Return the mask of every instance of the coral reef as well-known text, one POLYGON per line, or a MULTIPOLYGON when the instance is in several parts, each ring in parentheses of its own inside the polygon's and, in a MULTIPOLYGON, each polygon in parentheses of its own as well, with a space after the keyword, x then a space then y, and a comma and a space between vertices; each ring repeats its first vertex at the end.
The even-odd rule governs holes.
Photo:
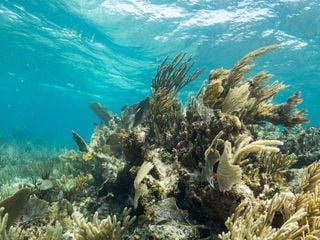
POLYGON ((282 83, 276 82, 268 84, 271 75, 263 71, 247 78, 247 74, 254 67, 253 60, 272 50, 276 50, 279 46, 273 45, 258 49, 246 55, 229 70, 223 69, 211 70, 209 76, 196 95, 190 95, 185 105, 179 99, 179 92, 200 75, 202 70, 193 70, 192 58, 180 53, 170 61, 168 57, 160 64, 152 80, 150 96, 130 106, 124 106, 118 116, 99 103, 93 103, 89 106, 99 119, 88 142, 79 133, 72 131, 72 137, 78 149, 50 149, 32 146, 0 144, 0 180, 1 184, 0 221, 0 238, 5 240, 46 239, 94 240, 101 239, 152 240, 245 239, 320 239, 320 178, 319 129, 300 127, 307 121, 303 110, 296 110, 301 101, 300 93, 295 93, 283 103, 277 104, 271 100, 286 86, 282 83))

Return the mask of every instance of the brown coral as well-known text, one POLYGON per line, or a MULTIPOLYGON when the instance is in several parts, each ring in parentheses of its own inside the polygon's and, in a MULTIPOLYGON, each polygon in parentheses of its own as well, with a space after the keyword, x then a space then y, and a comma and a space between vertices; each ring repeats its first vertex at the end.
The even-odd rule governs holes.
POLYGON ((189 72, 193 65, 191 56, 185 60, 185 54, 180 53, 173 59, 171 63, 167 64, 168 57, 159 65, 156 75, 152 80, 152 84, 151 89, 152 95, 150 99, 150 112, 152 123, 153 123, 152 128, 155 132, 156 138, 172 140, 170 138, 177 123, 183 120, 180 103, 175 98, 178 92, 189 83, 197 78, 200 74, 202 70, 198 70, 188 75, 189 72))
POLYGON ((214 109, 220 110, 224 113, 238 116, 244 123, 257 123, 261 121, 268 121, 274 124, 280 124, 286 127, 291 128, 303 123, 307 122, 304 111, 299 111, 295 110, 296 106, 301 103, 300 93, 298 92, 288 98, 287 102, 282 104, 274 105, 270 102, 273 97, 286 86, 281 83, 276 82, 268 86, 264 83, 269 80, 271 76, 265 72, 261 72, 251 78, 243 80, 244 76, 254 65, 252 62, 255 58, 265 53, 278 47, 277 45, 272 45, 255 50, 248 54, 243 58, 230 70, 221 69, 211 71, 209 78, 209 82, 207 87, 202 89, 199 95, 207 106, 214 109))

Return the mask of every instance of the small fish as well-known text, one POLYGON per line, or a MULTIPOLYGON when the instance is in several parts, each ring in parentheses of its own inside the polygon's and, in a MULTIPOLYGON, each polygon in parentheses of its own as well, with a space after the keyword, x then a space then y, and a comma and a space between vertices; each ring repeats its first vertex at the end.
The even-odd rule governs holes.
POLYGON ((150 105, 150 100, 148 96, 147 98, 146 98, 137 104, 134 118, 134 122, 133 126, 136 126, 142 122, 142 121, 146 116, 148 112, 150 105))
POLYGON ((62 190, 58 192, 60 193, 57 194, 57 198, 58 200, 62 200, 64 196, 64 194, 62 190))
POLYGON ((84 139, 77 133, 74 131, 72 131, 72 137, 73 139, 76 143, 78 147, 81 152, 87 152, 89 151, 89 147, 86 143, 84 139))
POLYGON ((91 103, 90 106, 91 110, 96 114, 96 116, 105 122, 105 124, 109 124, 107 123, 114 117, 113 113, 104 106, 99 103, 93 102, 95 103, 91 103))
POLYGON ((159 221, 155 224, 158 225, 162 225, 166 224, 172 220, 166 219, 164 219, 159 221))

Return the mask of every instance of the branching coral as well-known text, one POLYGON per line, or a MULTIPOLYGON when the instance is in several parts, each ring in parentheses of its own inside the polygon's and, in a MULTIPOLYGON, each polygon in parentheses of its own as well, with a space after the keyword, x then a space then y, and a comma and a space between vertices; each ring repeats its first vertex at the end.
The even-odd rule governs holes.
POLYGON ((314 191, 314 190, 320 183, 320 161, 317 161, 305 168, 304 173, 301 179, 300 184, 301 191, 305 192, 314 191))
POLYGON ((259 160, 259 167, 263 173, 264 177, 269 179, 269 181, 273 180, 274 181, 281 181, 283 177, 282 172, 289 169, 297 160, 296 156, 293 154, 285 154, 270 152, 264 152, 258 155, 259 160))
MULTIPOLYGON (((284 152, 291 152, 296 154, 298 158, 297 166, 300 167, 308 165, 317 160, 320 159, 320 129, 313 127, 306 128, 300 128, 293 132, 289 132, 281 137, 286 139, 285 144, 283 147, 284 152)), ((274 133, 269 133, 272 134, 274 133)))
MULTIPOLYGON (((10 226, 9 228, 8 222, 9 220, 8 213, 4 214, 4 208, 0 208, 0 239, 3 240, 23 240, 28 238, 29 240, 30 235, 27 231, 22 228, 24 227, 14 226, 10 226)), ((33 235, 37 235, 36 238, 31 238, 33 239, 46 240, 57 240, 61 239, 62 234, 62 230, 61 225, 59 229, 58 227, 58 222, 55 227, 48 226, 43 234, 39 229, 31 229, 34 231, 33 235)))
POLYGON ((99 220, 99 217, 97 212, 94 214, 92 222, 87 222, 83 219, 75 218, 75 221, 78 227, 75 234, 75 239, 78 240, 121 240, 129 226, 135 221, 135 217, 130 217, 130 209, 124 209, 123 213, 123 217, 122 221, 119 221, 116 216, 109 216, 103 220, 99 220))
POLYGON ((60 223, 58 222, 56 222, 56 224, 52 226, 50 226, 50 225, 46 227, 44 237, 41 239, 40 237, 39 240, 60 240, 62 237, 63 233, 63 229, 60 223))
POLYGON ((93 182, 93 176, 90 174, 79 174, 78 176, 74 177, 69 175, 68 178, 65 174, 59 179, 56 180, 56 186, 63 192, 66 199, 73 200, 80 196, 81 196, 83 190, 87 187, 90 182, 93 182))
POLYGON ((228 79, 226 84, 226 88, 231 88, 239 84, 246 73, 249 72, 254 65, 252 62, 255 58, 271 50, 273 50, 279 47, 278 45, 272 45, 264 47, 263 47, 251 52, 241 59, 231 70, 228 76, 228 79))
MULTIPOLYGON (((185 187, 187 190, 186 197, 192 205, 196 202, 197 209, 191 209, 194 211, 201 211, 201 215, 207 217, 209 221, 217 221, 216 219, 226 220, 233 212, 243 199, 252 199, 260 193, 264 187, 261 180, 261 174, 259 171, 259 154, 264 153, 271 153, 280 152, 278 147, 282 142, 274 140, 262 140, 252 141, 252 138, 247 135, 240 135, 232 141, 226 140, 222 140, 227 136, 222 130, 214 139, 209 147, 205 152, 205 162, 202 171, 202 180, 197 188, 193 188, 194 180, 185 187), (202 183, 209 182, 210 186, 202 183)), ((187 178, 194 178, 193 174, 187 178)))
POLYGON ((68 200, 64 199, 59 199, 59 201, 55 202, 50 206, 49 223, 50 225, 54 225, 55 223, 59 222, 59 225, 61 225, 65 232, 67 230, 69 231, 71 230, 73 225, 74 225, 72 219, 71 220, 71 215, 73 212, 73 206, 68 200))
POLYGON ((302 236, 306 236, 306 239, 315 239, 315 237, 320 238, 320 230, 319 226, 320 216, 320 211, 319 207, 320 203, 320 192, 319 185, 317 185, 313 191, 305 193, 298 194, 296 197, 295 201, 295 205, 297 210, 305 209, 306 213, 306 217, 305 218, 300 220, 299 224, 307 226, 308 228, 304 231, 303 232, 302 236))
POLYGON ((7 229, 8 215, 7 213, 3 215, 4 208, 2 208, 4 207, 0 208, 0 239, 6 240, 10 240, 10 238, 8 236, 7 229))
POLYGON ((280 148, 282 153, 291 154, 295 154, 297 157, 297 161, 294 165, 295 168, 299 168, 304 167, 320 159, 320 128, 312 127, 301 127, 287 131, 287 129, 283 129, 276 126, 270 123, 263 123, 265 124, 253 125, 249 126, 252 135, 259 139, 275 139, 283 141, 284 145, 280 148))
POLYGON ((197 78, 200 74, 202 70, 198 70, 188 75, 188 73, 192 67, 194 63, 191 63, 192 58, 190 57, 185 60, 185 54, 180 53, 173 59, 171 63, 167 64, 167 57, 159 66, 156 74, 152 81, 151 92, 152 90, 152 96, 150 99, 150 113, 153 124, 154 122, 155 133, 157 137, 162 136, 169 133, 172 129, 181 116, 181 111, 179 102, 175 98, 178 92, 189 83, 197 78))
POLYGON ((297 211, 291 216, 278 228, 272 226, 276 213, 281 210, 281 209, 286 202, 286 195, 282 194, 279 195, 275 195, 273 199, 264 203, 267 206, 255 205, 247 205, 249 202, 242 202, 238 207, 233 215, 227 220, 226 225, 229 231, 229 232, 220 234, 220 239, 225 240, 247 239, 266 240, 264 239, 271 240, 275 239, 280 240, 295 239, 302 231, 306 229, 306 227, 300 228, 299 223, 307 214, 304 208, 297 211))
POLYGON ((224 113, 238 116, 244 123, 256 123, 262 121, 268 121, 276 124, 280 124, 290 128, 306 122, 304 111, 296 111, 295 108, 301 101, 299 92, 289 97, 286 103, 274 105, 269 100, 285 87, 282 83, 275 83, 266 87, 265 82, 270 79, 270 75, 262 71, 250 79, 242 80, 244 76, 254 65, 252 62, 255 58, 265 53, 278 47, 277 45, 272 45, 255 50, 240 60, 231 70, 219 69, 210 73, 208 87, 201 89, 200 96, 205 104, 213 109, 220 110, 224 113))
POLYGON ((180 110, 180 106, 177 100, 174 99, 172 92, 165 89, 160 89, 155 92, 150 100, 150 111, 152 122, 154 125, 154 131, 157 136, 161 136, 167 134, 169 134, 169 130, 174 129, 177 118, 181 117, 180 110))
POLYGON ((189 83, 197 78, 201 74, 201 70, 196 71, 187 76, 188 72, 189 72, 193 65, 191 56, 185 60, 185 54, 179 53, 172 61, 170 64, 167 64, 168 57, 167 56, 159 66, 156 74, 152 81, 152 88, 154 92, 155 92, 161 89, 166 89, 174 92, 174 95, 178 93, 181 89, 189 83))
POLYGON ((302 101, 300 97, 300 92, 296 92, 296 93, 289 97, 286 103, 279 104, 277 105, 273 105, 270 103, 265 102, 260 104, 256 111, 258 115, 258 119, 263 120, 269 121, 275 124, 279 124, 289 128, 291 128, 299 125, 299 124, 307 122, 305 118, 305 112, 304 110, 296 111, 294 110, 298 104, 300 104, 302 101))
MULTIPOLYGON (((277 45, 272 45, 270 46, 264 47, 256 50, 248 54, 239 61, 231 70, 221 69, 211 71, 209 77, 209 82, 208 87, 204 89, 203 95, 204 103, 211 107, 216 108, 223 108, 223 102, 230 90, 239 86, 241 86, 241 82, 245 74, 251 70, 254 65, 252 62, 255 58, 265 53, 278 47, 277 45)), ((260 73, 253 78, 252 83, 261 83, 269 79, 270 76, 264 73, 260 73)), ((254 92, 258 92, 256 88, 254 92)))
POLYGON ((238 207, 233 215, 225 222, 229 232, 219 235, 221 239, 296 239, 320 239, 320 212, 319 208, 320 202, 320 198, 319 163, 317 162, 307 167, 301 179, 301 192, 295 195, 291 192, 276 194, 271 200, 261 201, 243 201, 238 207))
POLYGON ((8 230, 8 213, 4 214, 4 208, 0 208, 0 239, 3 240, 23 240, 24 238, 24 232, 22 229, 18 228, 10 227, 8 230))

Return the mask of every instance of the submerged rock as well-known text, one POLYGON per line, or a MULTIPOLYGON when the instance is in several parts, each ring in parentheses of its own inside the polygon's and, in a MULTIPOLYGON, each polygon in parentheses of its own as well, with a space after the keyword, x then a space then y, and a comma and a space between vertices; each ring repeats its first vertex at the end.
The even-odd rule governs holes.
POLYGON ((48 202, 41 199, 39 199, 36 197, 30 197, 30 198, 26 204, 21 214, 22 216, 22 221, 26 222, 27 221, 31 221, 38 218, 39 219, 40 219, 46 216, 49 212, 49 204, 48 202))
POLYGON ((21 189, 13 195, 7 198, 0 202, 0 208, 4 207, 4 213, 8 213, 9 217, 8 218, 8 224, 9 226, 13 223, 21 216, 22 212, 22 211, 28 202, 28 199, 30 195, 31 191, 29 188, 25 188, 21 189))
POLYGON ((49 190, 53 188, 53 184, 51 180, 47 179, 48 180, 43 180, 39 186, 39 190, 41 191, 45 191, 49 190))
POLYGON ((195 240, 199 239, 199 236, 196 231, 195 228, 189 225, 185 225, 172 223, 171 224, 155 225, 151 225, 149 228, 149 239, 160 240, 195 240))
POLYGON ((167 198, 160 201, 154 205, 151 221, 148 225, 143 231, 139 233, 139 237, 131 239, 142 239, 165 240, 193 240, 200 239, 199 232, 196 226, 189 223, 188 218, 189 220, 188 212, 180 209, 177 207, 175 198, 171 197, 172 198, 167 198))

